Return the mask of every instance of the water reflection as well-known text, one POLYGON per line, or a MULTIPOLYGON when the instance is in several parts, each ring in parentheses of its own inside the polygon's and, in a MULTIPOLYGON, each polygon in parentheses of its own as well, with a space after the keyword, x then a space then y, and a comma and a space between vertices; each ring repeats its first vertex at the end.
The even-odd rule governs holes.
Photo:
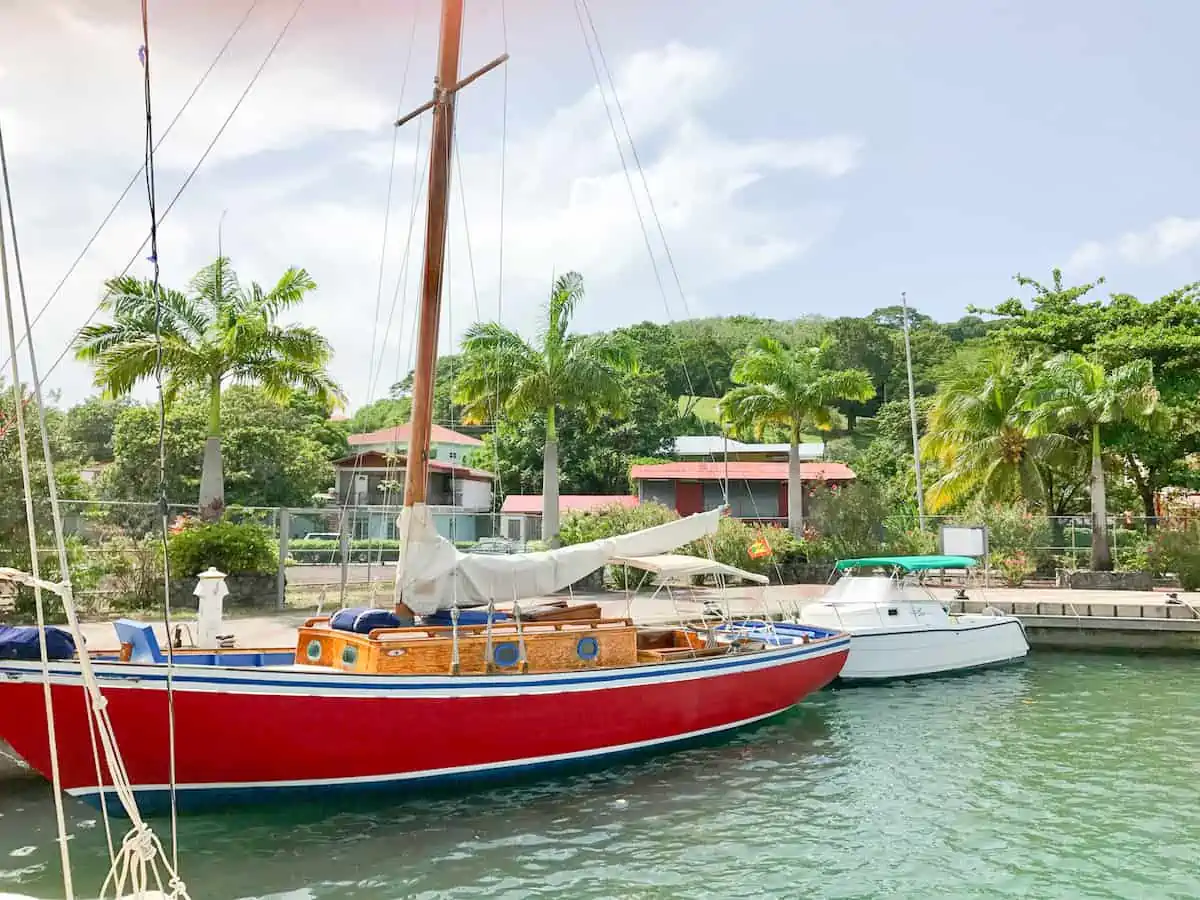
MULTIPOLYGON (((250 809, 181 819, 182 866, 197 898, 320 900, 327 898, 597 898, 753 897, 892 898, 1035 896, 1041 898, 1200 897, 1200 878, 1191 862, 1200 851, 1200 734, 1200 669, 1191 660, 1037 654, 1024 666, 953 678, 825 691, 775 722, 722 742, 602 770, 474 793, 396 801, 360 795, 330 814, 317 804, 250 809)), ((0 800, 0 888, 45 897, 61 895, 55 860, 53 813, 43 784, 6 784, 0 800)), ((89 807, 70 806, 76 871, 83 885, 98 887, 104 863, 103 833, 89 807)))

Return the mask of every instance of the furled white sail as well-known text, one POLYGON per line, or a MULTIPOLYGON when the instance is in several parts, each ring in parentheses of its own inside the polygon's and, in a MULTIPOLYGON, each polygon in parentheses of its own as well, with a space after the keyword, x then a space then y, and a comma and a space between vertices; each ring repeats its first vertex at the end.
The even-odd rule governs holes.
POLYGON ((625 535, 541 552, 505 555, 463 553, 437 532, 430 509, 421 503, 403 510, 397 524, 401 547, 396 583, 397 597, 417 614, 430 614, 440 609, 486 604, 491 599, 500 602, 543 596, 572 584, 619 557, 642 557, 665 553, 716 532, 723 510, 716 509, 625 535))

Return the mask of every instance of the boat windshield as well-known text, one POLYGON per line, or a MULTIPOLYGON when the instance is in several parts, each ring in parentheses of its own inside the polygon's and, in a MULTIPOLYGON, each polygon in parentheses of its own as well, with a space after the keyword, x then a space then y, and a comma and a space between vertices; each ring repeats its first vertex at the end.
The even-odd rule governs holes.
POLYGON ((891 577, 882 575, 856 575, 848 573, 838 580, 821 600, 826 603, 861 603, 870 604, 894 602, 896 598, 897 583, 891 577))

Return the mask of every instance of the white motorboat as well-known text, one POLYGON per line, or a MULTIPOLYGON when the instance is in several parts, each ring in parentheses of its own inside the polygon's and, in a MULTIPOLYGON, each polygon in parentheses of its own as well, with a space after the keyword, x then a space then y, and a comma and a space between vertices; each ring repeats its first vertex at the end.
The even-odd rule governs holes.
POLYGON ((841 577, 822 598, 799 609, 797 622, 850 632, 852 649, 838 679, 844 682, 869 682, 963 671, 1021 661, 1030 650, 1024 628, 1017 616, 995 614, 950 615, 946 605, 931 594, 921 580, 922 574, 937 570, 973 568, 976 560, 961 556, 900 556, 842 560, 835 565, 841 577))

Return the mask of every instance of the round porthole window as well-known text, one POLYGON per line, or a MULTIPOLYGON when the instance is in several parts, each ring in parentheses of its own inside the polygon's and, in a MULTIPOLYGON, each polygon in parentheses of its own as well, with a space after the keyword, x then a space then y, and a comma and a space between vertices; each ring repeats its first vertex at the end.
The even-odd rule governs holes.
POLYGON ((306 647, 306 655, 308 659, 315 662, 320 659, 322 652, 322 643, 318 640, 314 639, 309 641, 306 647))
POLYGON ((514 666, 518 663, 520 654, 518 645, 513 642, 503 642, 495 645, 493 649, 493 660, 495 664, 501 667, 510 667, 514 666))
POLYGON ((580 659, 586 661, 591 661, 597 658, 599 651, 599 644, 595 637, 588 636, 580 639, 577 643, 577 654, 580 659))
POLYGON ((346 645, 343 649, 341 656, 342 663, 349 666, 354 665, 358 657, 358 649, 352 645, 346 645))

